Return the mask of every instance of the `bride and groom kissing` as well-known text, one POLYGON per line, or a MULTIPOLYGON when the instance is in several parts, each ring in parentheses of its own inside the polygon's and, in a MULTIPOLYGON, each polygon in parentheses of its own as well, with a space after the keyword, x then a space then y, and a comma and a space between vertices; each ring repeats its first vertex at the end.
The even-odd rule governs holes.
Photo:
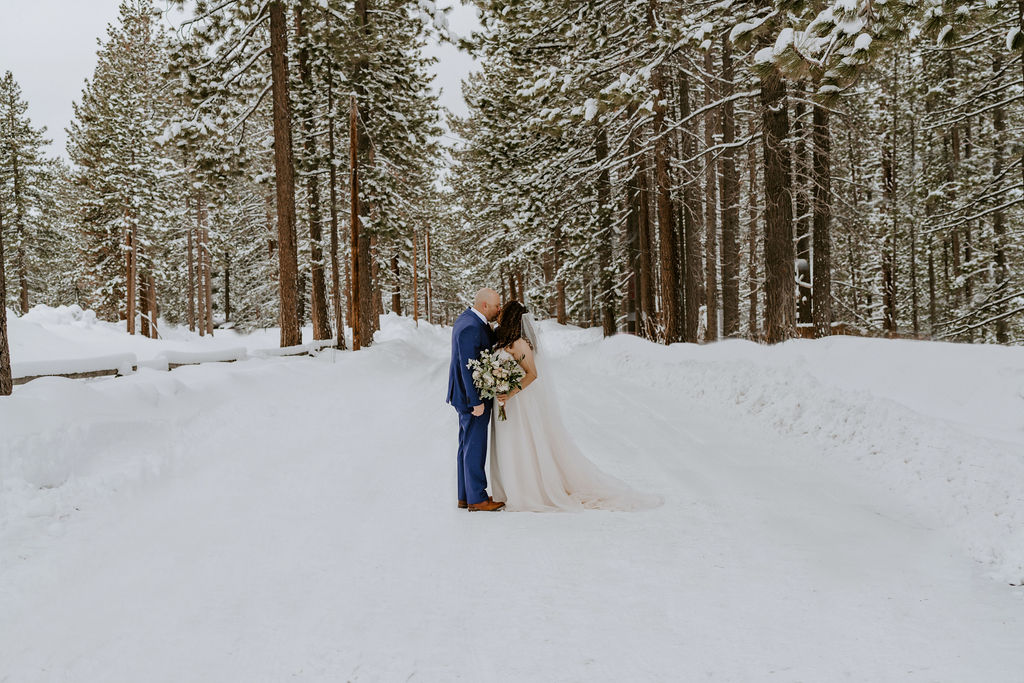
POLYGON ((447 402, 458 412, 459 428, 457 463, 458 506, 473 511, 567 511, 587 509, 636 510, 660 505, 660 498, 639 493, 602 471, 580 452, 561 420, 560 407, 534 321, 524 305, 513 299, 502 306, 497 291, 485 288, 476 293, 473 305, 458 317, 453 328, 447 402), (475 384, 470 363, 493 351, 520 365, 524 373, 518 387, 496 397, 504 406, 507 419, 492 421, 492 401, 482 398, 475 384), (488 441, 491 494, 487 492, 488 441))

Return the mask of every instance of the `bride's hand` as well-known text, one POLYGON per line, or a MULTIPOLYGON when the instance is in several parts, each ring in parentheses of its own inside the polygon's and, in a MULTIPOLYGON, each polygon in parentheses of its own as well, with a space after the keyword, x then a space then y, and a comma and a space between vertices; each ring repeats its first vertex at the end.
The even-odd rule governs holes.
POLYGON ((510 398, 511 394, 497 394, 496 398, 500 404, 503 404, 510 398))

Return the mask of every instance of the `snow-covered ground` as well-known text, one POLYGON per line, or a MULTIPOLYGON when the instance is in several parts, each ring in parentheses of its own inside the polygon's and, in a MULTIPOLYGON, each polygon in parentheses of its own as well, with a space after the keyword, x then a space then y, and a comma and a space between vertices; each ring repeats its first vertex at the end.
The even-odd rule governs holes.
MULTIPOLYGON (((602 341, 597 332, 543 325, 570 429, 594 461, 634 486, 664 496, 664 506, 640 513, 470 514, 456 509, 454 483, 455 414, 444 403, 448 330, 388 317, 375 347, 354 354, 328 351, 315 358, 264 358, 87 381, 44 378, 16 388, 0 409, 0 681, 699 681, 1020 681, 1024 668, 1024 587, 1024 513, 1024 349, 850 339, 795 341, 772 349, 741 342, 664 348, 625 336, 602 341)), ((163 341, 135 339, 82 315, 43 309, 11 323, 15 361, 130 352, 143 359, 167 350, 273 347, 277 331, 196 340, 176 329, 163 341)))

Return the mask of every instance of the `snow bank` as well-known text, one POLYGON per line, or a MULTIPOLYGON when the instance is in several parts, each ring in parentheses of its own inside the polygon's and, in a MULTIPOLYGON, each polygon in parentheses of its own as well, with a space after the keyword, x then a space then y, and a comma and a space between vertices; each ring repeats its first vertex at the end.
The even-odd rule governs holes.
MULTIPOLYGON (((649 386, 667 388, 679 396, 682 410, 689 401, 733 410, 739 420, 752 421, 778 433, 812 439, 821 458, 856 464, 882 484, 947 526, 967 551, 1000 581, 1024 583, 1024 445, 1024 352, 1023 348, 839 337, 822 340, 794 340, 772 348, 737 339, 704 346, 681 344, 665 347, 623 334, 596 344, 575 346, 575 352, 590 360, 594 367, 649 386)), ((554 335, 553 346, 565 352, 584 340, 578 331, 568 330, 554 335)), ((821 464, 808 460, 807 468, 821 464)))

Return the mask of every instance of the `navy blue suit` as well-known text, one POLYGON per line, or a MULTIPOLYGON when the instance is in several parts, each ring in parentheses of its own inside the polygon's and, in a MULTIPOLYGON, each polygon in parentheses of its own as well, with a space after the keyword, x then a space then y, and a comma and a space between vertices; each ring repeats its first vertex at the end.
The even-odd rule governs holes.
POLYGON ((488 431, 492 408, 491 401, 481 399, 472 379, 472 372, 467 366, 469 360, 479 358, 482 350, 490 350, 494 342, 494 332, 472 309, 468 309, 455 320, 452 336, 452 349, 447 400, 459 413, 458 482, 458 499, 473 504, 488 500, 485 467, 487 449, 488 431), (484 413, 478 417, 472 415, 472 409, 481 403, 485 405, 484 413))

